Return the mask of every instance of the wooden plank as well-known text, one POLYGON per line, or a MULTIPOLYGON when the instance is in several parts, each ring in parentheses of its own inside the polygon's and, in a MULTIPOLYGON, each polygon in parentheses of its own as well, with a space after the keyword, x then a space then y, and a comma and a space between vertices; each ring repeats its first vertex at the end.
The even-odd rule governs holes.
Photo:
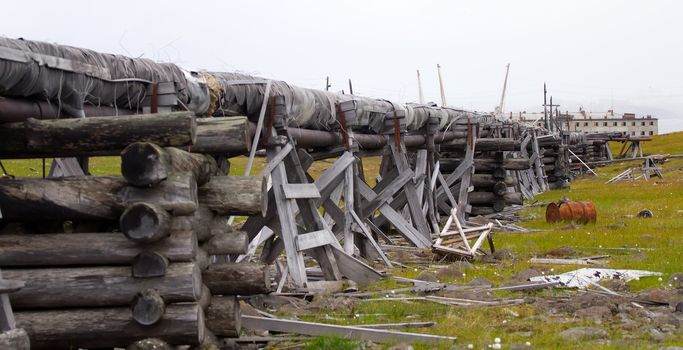
POLYGON ((293 147, 289 142, 271 159, 269 159, 267 164, 265 168, 263 168, 259 175, 262 176, 268 176, 273 170, 276 166, 280 164, 293 148, 293 147))
POLYGON ((410 181, 413 176, 412 171, 406 171, 401 174, 392 182, 373 198, 366 198, 369 202, 363 207, 362 211, 361 216, 366 218, 370 216, 381 206, 391 199, 398 191, 402 189, 407 182, 410 181))
POLYGON ((533 264, 544 264, 567 265, 600 265, 600 263, 593 261, 589 259, 565 259, 543 258, 532 258, 528 261, 533 264))
POLYGON ((284 184, 282 185, 285 196, 288 199, 303 199, 310 198, 315 199, 321 197, 317 187, 313 184, 284 184))
POLYGON ((363 328, 378 329, 389 329, 412 328, 421 328, 434 327, 436 324, 436 322, 410 322, 406 323, 402 323, 382 324, 366 324, 359 326, 363 328))
MULTIPOLYGON (((16 323, 10 302, 8 294, 2 293, 0 296, 0 332, 4 332, 16 328, 16 323)), ((2 273, 0 270, 0 278, 2 278, 2 273)))
POLYGON ((302 334, 314 336, 333 336, 345 338, 367 340, 375 342, 391 342, 424 343, 435 344, 445 342, 454 342, 457 337, 451 337, 414 333, 400 332, 358 327, 354 326, 342 326, 300 321, 277 319, 253 316, 242 315, 242 327, 249 329, 269 330, 270 331, 302 334))
POLYGON ((347 168, 353 164, 356 158, 349 152, 345 152, 342 156, 315 181, 316 186, 323 197, 329 196, 329 195, 336 186, 333 186, 335 180, 342 176, 347 168))
MULTIPOLYGON (((423 248, 431 246, 431 240, 427 240, 426 237, 417 232, 406 220, 388 204, 384 204, 379 207, 379 210, 382 215, 393 224, 397 231, 408 241, 414 245, 423 248)), ((357 181, 358 187, 360 195, 369 201, 373 200, 376 195, 368 185, 361 181, 357 181)))
POLYGON ((356 282, 364 284, 372 282, 382 277, 380 273, 371 267, 361 261, 346 253, 339 247, 329 246, 338 264, 339 270, 346 277, 356 282))
POLYGON ((0 278, 0 294, 3 294, 15 292, 21 289, 26 285, 23 281, 12 280, 8 280, 0 278))
POLYGON ((360 229, 366 238, 377 252, 385 264, 389 268, 393 267, 390 261, 384 252, 376 241, 372 235, 365 226, 362 221, 353 210, 350 213, 357 225, 360 229))
POLYGON ((321 230, 297 235, 296 238, 298 251, 302 251, 318 247, 329 244, 334 244, 336 241, 333 235, 330 234, 329 231, 321 230))
MULTIPOLYGON (((466 212, 467 212, 468 198, 470 189, 471 177, 474 172, 474 166, 472 166, 464 171, 461 179, 461 183, 458 200, 458 208, 460 209, 458 212, 458 218, 460 221, 464 221, 466 212)), ((472 144, 468 147, 466 151, 465 158, 467 163, 473 162, 474 157, 475 147, 477 139, 476 135, 474 135, 472 130, 470 129, 472 144)))
MULTIPOLYGON (((413 225, 420 233, 431 240, 430 231, 425 216, 422 212, 421 207, 422 199, 418 195, 414 181, 408 181, 404 186, 404 193, 406 193, 408 208, 413 225)), ((407 152, 404 145, 401 143, 401 152, 398 152, 393 144, 391 147, 395 162, 400 172, 410 171, 412 173, 410 169, 405 155, 407 152)), ((413 178, 418 175, 413 174, 413 178)))
POLYGON ((355 191, 354 180, 354 168, 352 164, 346 168, 344 175, 344 184, 345 188, 344 195, 344 222, 340 224, 343 228, 344 242, 344 251, 348 254, 353 254, 355 245, 354 238, 354 234, 351 229, 353 220, 352 215, 355 215, 354 211, 355 201, 354 195, 355 191))
MULTIPOLYGON (((288 200, 285 195, 282 185, 287 183, 287 179, 286 170, 283 163, 280 163, 273 171, 272 181, 278 217, 282 229, 280 233, 284 246, 288 264, 289 273, 294 283, 300 286, 304 286, 307 281, 303 256, 298 251, 296 246, 295 237, 298 233, 294 210, 292 206, 294 200, 288 200)), ((276 148, 272 148, 267 151, 270 160, 275 157, 280 150, 276 148)))

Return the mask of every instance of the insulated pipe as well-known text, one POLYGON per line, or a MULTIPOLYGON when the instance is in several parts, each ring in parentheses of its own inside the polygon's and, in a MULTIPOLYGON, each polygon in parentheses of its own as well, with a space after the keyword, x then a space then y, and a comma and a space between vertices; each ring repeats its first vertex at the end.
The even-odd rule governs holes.
MULTIPOLYGON (((42 119, 56 119, 66 117, 74 117, 66 115, 64 110, 59 111, 59 106, 54 103, 49 103, 45 101, 0 97, 0 123, 21 122, 29 118, 42 119)), ((129 115, 136 114, 136 111, 125 109, 118 109, 107 106, 99 106, 85 105, 84 109, 86 117, 112 116, 119 115, 129 115)))
MULTIPOLYGON (((317 148, 337 146, 343 145, 343 138, 340 132, 305 129, 288 127, 290 134, 298 146, 304 148, 317 148)), ((386 146, 387 143, 385 135, 371 134, 365 134, 354 132, 353 139, 357 141, 361 149, 367 150, 380 149, 386 146)), ((434 142, 437 144, 448 142, 460 137, 465 137, 464 132, 451 131, 446 132, 439 132, 434 135, 434 142)), ((423 146, 427 140, 424 135, 414 134, 416 135, 408 135, 404 136, 404 142, 407 148, 423 146)), ((256 128, 254 123, 250 123, 251 132, 254 133, 256 128)))

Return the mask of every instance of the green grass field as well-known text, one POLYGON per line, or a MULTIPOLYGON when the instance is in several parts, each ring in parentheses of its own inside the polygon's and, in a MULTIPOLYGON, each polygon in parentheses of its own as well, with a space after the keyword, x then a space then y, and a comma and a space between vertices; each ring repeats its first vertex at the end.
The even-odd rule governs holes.
MULTIPOLYGON (((595 169, 598 175, 577 179, 568 190, 550 191, 539 196, 534 200, 547 203, 566 196, 573 200, 589 200, 596 204, 598 219, 596 224, 571 228, 564 224, 545 224, 544 207, 533 207, 523 213, 525 220, 519 224, 524 227, 543 231, 530 233, 501 232, 494 235, 497 249, 509 249, 515 258, 496 264, 477 262, 465 275, 443 280, 440 282, 465 283, 474 278, 485 278, 497 284, 508 281, 517 273, 530 267, 529 259, 559 247, 568 246, 574 247, 576 256, 611 254, 607 266, 613 268, 650 270, 665 273, 661 280, 657 278, 647 278, 629 283, 629 293, 634 294, 649 288, 670 288, 665 284, 670 275, 683 270, 683 172, 676 170, 665 173, 665 178, 605 184, 607 180, 631 166, 639 166, 640 162, 629 162, 595 169), (645 207, 654 213, 654 219, 640 219, 635 215, 645 207), (644 248, 640 251, 608 249, 624 247, 644 248)), ((595 327, 607 330, 611 337, 610 341, 567 342, 557 334, 564 329, 592 323, 578 318, 558 319, 545 315, 545 310, 534 303, 517 306, 470 308, 447 306, 424 301, 412 302, 377 301, 373 302, 357 302, 349 307, 338 309, 330 308, 300 317, 306 320, 339 324, 392 323, 414 321, 436 321, 438 326, 414 331, 458 337, 457 348, 465 348, 468 343, 476 349, 486 349, 498 336, 505 348, 512 344, 524 344, 528 342, 536 349, 631 349, 654 348, 683 343, 683 333, 680 327, 671 338, 655 343, 645 327, 626 329, 616 319, 595 327)), ((653 141, 643 145, 647 154, 683 154, 683 132, 654 137, 653 141)), ((3 161, 9 173, 18 176, 42 176, 42 161, 3 161)), ((306 349, 349 349, 358 347, 359 342, 320 337, 309 343, 306 349)), ((112 175, 121 172, 118 157, 92 159, 91 170, 94 175, 112 175)), ((561 298, 575 293, 564 289, 530 293, 507 293, 499 296, 541 296, 549 298, 561 298)), ((389 272, 394 275, 414 278, 420 272, 437 268, 412 266, 408 269, 395 269, 389 272)), ((372 290, 381 290, 404 287, 391 278, 362 288, 372 290)), ((231 159, 231 175, 242 175, 246 163, 244 158, 231 159)), ((552 266, 544 264, 543 269, 550 273, 560 273, 581 267, 564 265, 552 266)), ((369 177, 376 173, 380 162, 376 158, 365 160, 364 165, 369 177)), ((311 170, 315 176, 328 167, 332 162, 316 162, 311 170)), ((664 165, 664 170, 683 167, 683 159, 674 159, 664 165)), ((258 159, 252 174, 257 173, 263 166, 263 159, 258 159)), ((435 348, 449 349, 453 344, 441 344, 435 348)), ((414 345, 418 349, 428 349, 432 346, 414 345)))

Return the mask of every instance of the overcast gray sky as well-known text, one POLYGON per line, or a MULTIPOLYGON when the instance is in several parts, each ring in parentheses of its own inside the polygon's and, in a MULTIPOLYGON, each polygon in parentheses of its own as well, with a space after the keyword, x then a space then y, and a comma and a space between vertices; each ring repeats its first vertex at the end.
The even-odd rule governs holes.
POLYGON ((186 68, 245 72, 283 80, 300 86, 324 89, 326 75, 330 77, 333 90, 348 90, 347 79, 352 78, 355 94, 408 102, 417 100, 416 69, 421 69, 425 96, 427 100, 439 101, 436 64, 441 63, 448 105, 490 112, 499 102, 506 63, 512 63, 504 111, 541 110, 543 82, 547 82, 549 91, 562 109, 576 110, 581 105, 590 111, 607 110, 612 104, 617 112, 651 113, 661 118, 660 131, 683 130, 683 20, 683 2, 679 1, 377 1, 299 1, 128 1, 24 1, 5 1, 0 18, 0 35, 55 42, 107 52, 174 62, 186 68))

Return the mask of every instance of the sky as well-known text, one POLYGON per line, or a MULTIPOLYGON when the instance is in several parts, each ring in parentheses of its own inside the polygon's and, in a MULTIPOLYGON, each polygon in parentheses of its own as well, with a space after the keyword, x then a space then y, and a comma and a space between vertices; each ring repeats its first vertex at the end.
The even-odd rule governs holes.
POLYGON ((324 89, 326 76, 330 78, 331 90, 348 92, 348 79, 352 79, 354 94, 403 102, 416 102, 418 98, 416 70, 420 69, 425 101, 440 101, 436 64, 441 64, 447 105, 480 111, 492 111, 500 102, 506 63, 511 63, 504 112, 541 111, 543 83, 547 83, 549 93, 562 110, 604 111, 613 107, 616 113, 634 112, 639 115, 650 114, 660 118, 660 133, 683 129, 683 40, 682 1, 646 0, 498 1, 379 1, 268 0, 236 1, 119 0, 115 1, 6 1, 0 14, 0 35, 53 42, 135 57, 145 57, 165 62, 173 62, 185 68, 218 71, 238 71, 286 81, 304 87, 324 89))

